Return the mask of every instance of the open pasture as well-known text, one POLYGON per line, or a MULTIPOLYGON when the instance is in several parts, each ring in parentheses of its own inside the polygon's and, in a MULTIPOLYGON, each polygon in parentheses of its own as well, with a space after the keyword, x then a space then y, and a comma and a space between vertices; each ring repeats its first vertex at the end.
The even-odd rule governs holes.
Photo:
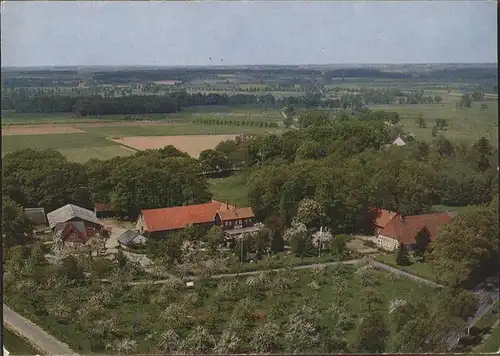
POLYGON ((447 137, 454 140, 471 142, 476 140, 483 136, 492 142, 497 142, 498 134, 497 130, 498 124, 498 103, 495 101, 473 102, 471 108, 458 109, 454 106, 458 98, 452 100, 448 97, 443 97, 443 104, 437 104, 395 105, 375 105, 370 108, 374 110, 385 110, 398 112, 401 118, 400 124, 406 132, 409 132, 415 135, 417 139, 421 139, 429 141, 433 140, 432 133, 432 128, 435 124, 437 119, 445 119, 448 125, 447 129, 441 132, 447 137), (421 128, 417 127, 416 120, 421 113, 426 121, 426 128, 421 128), (481 103, 485 103, 489 107, 485 110, 481 110, 481 103))
POLYGON ((234 139, 237 135, 192 135, 190 136, 159 136, 149 137, 145 136, 129 137, 124 137, 120 139, 113 139, 112 141, 138 150, 155 149, 163 148, 168 145, 172 145, 182 151, 186 152, 193 157, 197 158, 201 151, 214 148, 219 142, 230 139, 234 139))
POLYGON ((83 131, 78 129, 70 125, 66 125, 60 124, 61 125, 53 124, 49 124, 45 125, 17 125, 7 126, 2 128, 2 136, 28 135, 34 135, 57 134, 85 133, 83 131))
POLYGON ((32 148, 35 149, 56 149, 64 155, 71 161, 83 163, 92 158, 103 159, 109 159, 118 156, 126 156, 134 153, 134 150, 117 144, 109 140, 86 133, 66 133, 64 134, 44 134, 22 135, 8 135, 2 137, 2 155, 20 149, 32 148))

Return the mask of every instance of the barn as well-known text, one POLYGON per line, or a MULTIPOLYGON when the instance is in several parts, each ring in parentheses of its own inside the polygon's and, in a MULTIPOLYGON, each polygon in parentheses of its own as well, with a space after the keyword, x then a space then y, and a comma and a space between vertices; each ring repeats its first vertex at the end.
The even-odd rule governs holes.
POLYGON ((68 204, 60 208, 47 214, 47 218, 49 225, 54 233, 57 225, 63 223, 77 222, 81 222, 85 228, 85 232, 86 236, 90 238, 96 234, 103 229, 103 224, 99 221, 94 212, 84 208, 72 204, 68 204))

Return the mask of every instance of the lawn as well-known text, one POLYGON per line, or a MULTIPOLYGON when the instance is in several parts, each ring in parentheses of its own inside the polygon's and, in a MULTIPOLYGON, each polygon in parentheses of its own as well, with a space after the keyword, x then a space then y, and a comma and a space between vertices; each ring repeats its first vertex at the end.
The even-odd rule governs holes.
POLYGON ((497 323, 497 326, 492 330, 491 335, 487 341, 482 345, 481 345, 475 349, 476 352, 485 353, 498 353, 500 349, 500 327, 497 323))
MULTIPOLYGON (((186 309, 179 321, 190 323, 190 316, 207 327, 215 335, 219 335, 236 308, 251 302, 254 318, 245 330, 250 333, 255 326, 263 322, 272 312, 277 313, 276 320, 280 323, 286 320, 293 311, 316 300, 320 305, 319 310, 324 310, 320 317, 325 327, 332 328, 327 311, 336 303, 334 298, 339 298, 339 284, 342 280, 346 283, 342 299, 355 320, 361 316, 361 310, 365 308, 360 278, 355 273, 355 267, 349 266, 325 268, 321 276, 313 277, 312 270, 304 271, 284 272, 287 279, 297 276, 290 286, 279 290, 268 284, 255 295, 246 283, 249 277, 239 277, 239 285, 234 292, 217 293, 218 286, 227 281, 207 281, 190 291, 182 287, 172 287, 147 285, 128 287, 119 283, 109 286, 92 285, 76 287, 66 287, 65 296, 58 295, 59 292, 51 288, 38 288, 33 295, 13 294, 6 292, 6 303, 15 310, 21 313, 66 343, 76 351, 85 353, 96 352, 103 352, 106 341, 94 335, 102 330, 112 330, 105 325, 110 319, 117 330, 111 334, 107 331, 104 335, 110 335, 116 340, 129 339, 136 340, 138 346, 131 351, 139 353, 158 351, 156 347, 161 336, 168 328, 167 320, 172 318, 167 311, 170 306, 183 304, 186 309), (80 310, 84 311, 90 308, 94 310, 89 316, 81 320, 78 316, 80 310), (134 325, 140 320, 140 334, 134 334, 134 325), (110 297, 107 302, 97 302, 104 293, 110 297), (100 325, 88 320, 101 320, 100 325), (311 284, 314 277, 317 282, 311 284), (76 299, 84 302, 77 303, 76 299)), ((374 282, 381 299, 380 309, 386 312, 390 301, 395 299, 426 298, 427 293, 433 293, 431 288, 415 283, 411 280, 390 278, 390 274, 380 271, 373 271, 373 276, 369 279, 374 282)), ((186 338, 190 327, 176 329, 181 338, 186 338)), ((274 283, 276 277, 271 276, 268 283, 274 283)), ((352 327, 347 335, 351 338, 353 333, 352 327)))
POLYGON ((42 353, 35 348, 28 342, 13 331, 4 324, 3 327, 3 345, 11 355, 42 355, 42 353))
POLYGON ((459 213, 462 212, 470 206, 457 206, 437 205, 433 205, 431 209, 432 209, 433 212, 455 212, 459 213))
POLYGON ((215 178, 209 180, 210 186, 210 191, 213 195, 213 199, 221 201, 227 201, 231 204, 241 207, 245 207, 249 206, 248 197, 248 189, 246 185, 245 178, 244 174, 238 174, 229 177, 223 178, 215 178))
POLYGON ((157 125, 117 126, 103 126, 95 127, 82 125, 78 125, 78 128, 94 135, 103 137, 124 136, 159 136, 196 135, 237 134, 264 133, 268 131, 276 133, 277 129, 261 128, 253 126, 233 126, 211 125, 188 123, 183 124, 165 125, 157 125))
POLYGON ((57 149, 70 161, 80 163, 84 163, 93 158, 101 160, 108 160, 118 156, 127 156, 137 153, 133 149, 120 145, 113 145, 115 146, 93 147, 79 148, 75 148, 57 149))
POLYGON ((402 270, 414 275, 433 281, 435 280, 435 274, 431 267, 431 265, 427 263, 418 262, 414 257, 410 255, 410 260, 412 264, 409 266, 400 266, 396 264, 395 258, 395 254, 382 253, 375 256, 375 259, 380 262, 402 270))

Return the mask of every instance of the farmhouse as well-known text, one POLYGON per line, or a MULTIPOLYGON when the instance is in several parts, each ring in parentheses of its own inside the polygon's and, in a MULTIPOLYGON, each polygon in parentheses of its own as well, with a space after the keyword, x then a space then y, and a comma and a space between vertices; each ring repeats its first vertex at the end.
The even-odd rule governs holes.
POLYGON ((136 225, 136 230, 142 234, 146 232, 160 235, 185 228, 190 225, 196 225, 209 227, 215 225, 220 226, 225 230, 226 236, 234 236, 248 231, 246 230, 258 231, 258 228, 253 227, 255 218, 254 214, 251 208, 237 208, 229 204, 213 200, 211 203, 155 209, 142 210, 138 218, 136 225))
POLYGON ((33 225, 38 226, 46 226, 47 222, 44 208, 25 208, 24 210, 24 214, 25 216, 33 225))
POLYGON ((143 245, 147 242, 147 238, 143 236, 136 231, 128 230, 127 230, 118 237, 118 241, 119 245, 125 248, 132 248, 137 247, 141 245, 143 245))
POLYGON ((415 243, 416 236, 422 229, 426 228, 429 232, 431 241, 434 239, 442 225, 446 224, 452 219, 455 214, 448 212, 440 212, 438 213, 434 213, 410 216, 405 217, 398 214, 388 221, 384 228, 379 233, 377 237, 377 246, 382 249, 389 251, 393 251, 398 248, 399 244, 401 243, 409 249, 412 249, 415 243))
POLYGON ((56 225, 60 224, 64 224, 72 222, 82 222, 85 227, 85 232, 87 237, 91 237, 97 234, 103 227, 102 223, 98 220, 94 212, 71 204, 68 204, 60 208, 47 214, 47 219, 50 227, 55 233, 56 225))
POLYGON ((54 240, 61 241, 64 246, 73 247, 78 247, 82 246, 86 244, 90 238, 87 234, 87 230, 84 221, 72 221, 70 222, 63 222, 57 223, 54 229, 54 240))
POLYGON ((210 226, 214 224, 214 217, 217 212, 235 208, 227 203, 225 203, 213 200, 209 203, 165 208, 141 210, 136 223, 136 230, 142 234, 146 232, 160 235, 185 228, 190 225, 195 225, 210 226))
POLYGON ((375 208, 375 223, 374 221, 375 229, 375 234, 379 234, 382 229, 387 225, 389 221, 397 215, 397 213, 392 212, 388 210, 375 208))

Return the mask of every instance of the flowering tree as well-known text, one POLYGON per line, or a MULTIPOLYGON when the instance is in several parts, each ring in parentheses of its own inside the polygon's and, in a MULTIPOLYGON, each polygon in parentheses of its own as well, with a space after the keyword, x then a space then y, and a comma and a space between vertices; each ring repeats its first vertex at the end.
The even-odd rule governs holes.
POLYGON ((332 234, 328 231, 324 231, 322 227, 321 226, 320 230, 313 234, 312 238, 312 242, 315 247, 318 248, 318 257, 321 257, 321 250, 328 246, 329 245, 331 240, 332 240, 332 234))
POLYGON ((289 229, 286 230, 283 237, 285 242, 291 246, 291 251, 297 256, 303 257, 309 252, 312 245, 311 237, 308 230, 305 224, 295 221, 294 221, 289 229))
POLYGON ((252 336, 250 342, 251 352, 258 353, 274 353, 279 351, 280 347, 280 342, 281 332, 280 327, 276 323, 267 321, 266 323, 260 325, 253 331, 252 336))
POLYGON ((181 343, 181 348, 184 352, 201 354, 205 353, 209 353, 215 345, 215 341, 213 337, 205 327, 197 325, 181 343))
POLYGON ((308 228, 315 228, 317 229, 325 223, 326 217, 324 210, 321 204, 315 200, 306 198, 299 202, 295 219, 298 222, 304 224, 308 228))
POLYGON ((161 334, 160 339, 158 343, 158 348, 163 352, 168 353, 166 354, 173 353, 177 351, 178 351, 181 345, 181 340, 179 336, 174 330, 170 329, 167 330, 161 334))

